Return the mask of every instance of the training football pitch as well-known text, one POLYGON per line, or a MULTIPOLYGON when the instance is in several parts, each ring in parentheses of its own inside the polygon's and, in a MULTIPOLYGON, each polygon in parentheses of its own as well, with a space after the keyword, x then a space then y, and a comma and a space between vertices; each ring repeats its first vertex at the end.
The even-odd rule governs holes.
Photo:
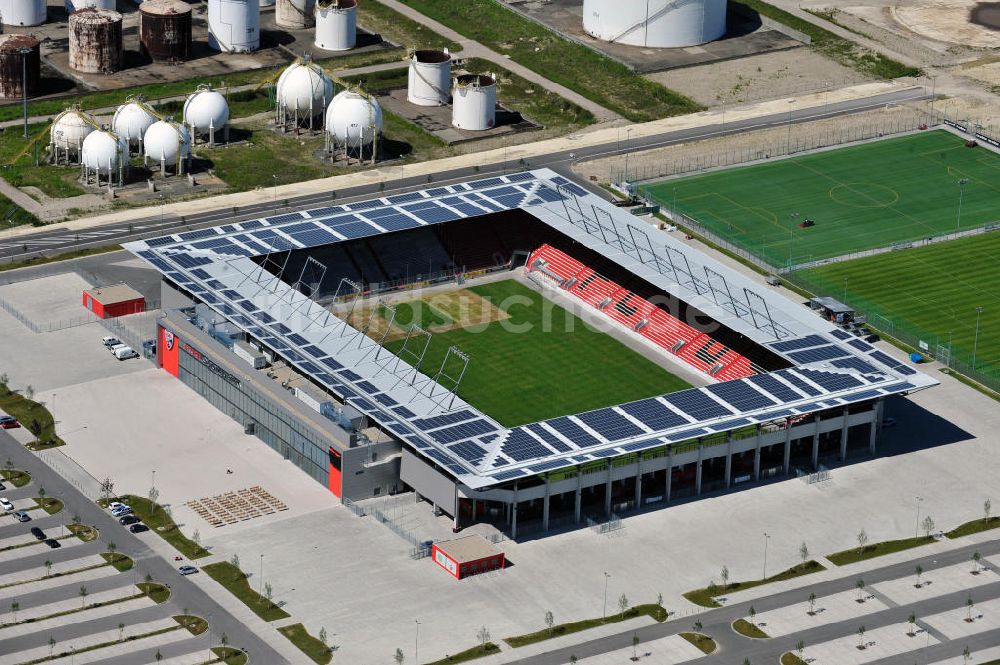
POLYGON ((1000 220, 1000 155, 981 147, 965 148, 964 140, 942 129, 685 178, 644 186, 641 191, 661 205, 676 208, 712 232, 775 266, 793 265, 976 227, 1000 220), (798 228, 806 220, 812 220, 815 226, 798 228))
MULTIPOLYGON (((981 307, 976 362, 977 369, 1000 380, 1000 247, 1000 231, 834 264, 793 273, 793 282, 801 277, 812 291, 837 297, 847 291, 847 302, 860 311, 885 317, 897 331, 907 330, 933 347, 939 341, 945 344, 951 339, 953 358, 971 365, 976 329, 977 307, 981 307)), ((886 327, 884 322, 876 319, 872 322, 878 327, 886 327)))
MULTIPOLYGON (((414 322, 433 333, 421 370, 434 377, 451 345, 470 355, 470 361, 458 392, 462 398, 507 427, 671 392, 690 387, 686 382, 602 332, 588 327, 578 318, 515 280, 505 280, 398 304, 387 347, 397 353, 404 342, 405 329, 414 322)), ((385 330, 384 323, 373 325, 375 334, 385 330)), ((448 373, 457 373, 461 366, 449 364, 448 373)), ((367 320, 371 312, 360 312, 360 318, 367 320)))

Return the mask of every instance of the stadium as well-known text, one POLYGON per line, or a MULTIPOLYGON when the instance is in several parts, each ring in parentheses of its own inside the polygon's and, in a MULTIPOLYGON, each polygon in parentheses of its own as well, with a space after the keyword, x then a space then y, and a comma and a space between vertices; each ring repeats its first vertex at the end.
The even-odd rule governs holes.
POLYGON ((831 463, 869 456, 876 450, 885 398, 921 390, 937 383, 804 307, 686 244, 683 237, 654 227, 545 168, 358 202, 293 212, 131 243, 125 247, 162 273, 162 316, 158 322, 157 363, 347 503, 411 490, 452 519, 455 531, 478 522, 489 522, 513 538, 591 520, 602 522, 630 510, 794 473, 812 473, 831 463))

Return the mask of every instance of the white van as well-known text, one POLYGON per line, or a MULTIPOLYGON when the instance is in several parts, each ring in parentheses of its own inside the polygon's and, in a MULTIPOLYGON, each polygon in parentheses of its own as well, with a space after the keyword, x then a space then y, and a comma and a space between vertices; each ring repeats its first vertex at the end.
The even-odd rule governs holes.
POLYGON ((115 347, 113 351, 115 357, 120 360, 125 360, 139 357, 138 353, 130 347, 122 344, 121 346, 115 347))

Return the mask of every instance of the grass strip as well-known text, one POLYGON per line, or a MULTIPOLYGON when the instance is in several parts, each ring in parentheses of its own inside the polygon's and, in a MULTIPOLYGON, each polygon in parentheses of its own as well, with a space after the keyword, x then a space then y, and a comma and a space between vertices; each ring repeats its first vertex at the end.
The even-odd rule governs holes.
POLYGON ((289 617, 290 615, 271 601, 265 598, 252 589, 247 579, 246 573, 229 562, 220 562, 204 566, 201 570, 224 587, 262 619, 266 621, 272 621, 289 617))
POLYGON ((67 530, 84 542, 89 542, 93 540, 98 536, 98 532, 96 528, 92 526, 75 523, 73 523, 65 526, 67 530))
POLYGON ((107 563, 120 572, 125 572, 132 569, 134 563, 131 558, 123 554, 116 552, 103 552, 101 555, 107 563))
POLYGON ((63 510, 64 506, 63 502, 59 499, 48 497, 43 498, 39 497, 35 497, 36 507, 51 515, 56 514, 63 510))
POLYGON ((521 647, 554 638, 578 632, 603 625, 617 623, 641 616, 648 616, 659 622, 665 621, 669 615, 661 605, 652 603, 634 606, 623 613, 614 614, 604 618, 598 618, 560 624, 535 632, 513 637, 504 638, 503 642, 514 648, 521 647))
POLYGON ((325 665, 331 661, 332 655, 329 647, 320 640, 310 634, 302 623, 298 623, 279 628, 278 631, 288 639, 314 662, 320 665, 325 665))
POLYGON ((1000 393, 997 392, 969 378, 964 375, 949 368, 941 368, 940 371, 955 379, 969 387, 987 396, 996 401, 1000 401, 1000 393))
MULTIPOLYGON (((31 475, 26 472, 14 468, 10 465, 0 471, 0 476, 6 481, 11 483, 16 488, 24 487, 26 485, 31 482, 31 475)), ((0 384, 0 390, 3 390, 2 384, 0 384)))
POLYGON ((56 436, 53 418, 50 412, 41 404, 17 391, 11 390, 6 383, 0 383, 0 409, 14 417, 36 437, 37 442, 42 442, 42 446, 49 447, 64 445, 63 441, 56 436))
POLYGON ((183 615, 176 615, 172 617, 183 628, 187 629, 191 634, 196 636, 205 632, 209 626, 206 620, 198 616, 185 614, 183 615))
POLYGON ((217 658, 203 665, 208 665, 211 663, 222 663, 225 665, 246 665, 248 658, 245 652, 239 649, 228 647, 214 647, 210 650, 217 656, 217 658))
POLYGON ((841 566, 918 547, 935 542, 935 538, 927 536, 885 541, 860 548, 853 548, 829 555, 826 558, 836 565, 841 566))
POLYGON ((66 610, 42 616, 25 619, 16 622, 0 623, 0 629, 12 626, 38 622, 102 607, 105 607, 144 597, 144 594, 140 593, 107 601, 94 603, 78 608, 66 610))
POLYGON ((483 44, 556 83, 578 92, 588 99, 633 121, 648 121, 665 117, 695 112, 703 108, 691 99, 644 78, 621 64, 582 45, 568 40, 492 0, 400 0, 405 4, 466 36, 483 44))
POLYGON ((739 634, 754 639, 764 639, 770 637, 756 625, 742 618, 732 622, 732 629, 739 634))
MULTIPOLYGON (((209 555, 209 551, 185 536, 167 512, 160 505, 150 501, 146 498, 133 495, 126 495, 118 499, 131 507, 133 514, 154 532, 169 543, 182 554, 190 559, 195 559, 209 555)), ((106 508, 106 501, 98 502, 106 508)))
POLYGON ((946 533, 947 538, 952 539, 974 534, 1000 527, 1000 517, 990 517, 989 519, 983 518, 970 521, 965 523, 946 533))
POLYGON ((491 641, 486 643, 446 657, 423 665, 446 665, 456 663, 466 662, 490 655, 500 653, 500 647, 491 641))
POLYGON ((4 584, 0 584, 0 589, 32 583, 47 579, 66 576, 99 568, 110 565, 108 562, 91 565, 63 572, 59 572, 39 577, 4 584))
MULTIPOLYGON (((18 269, 78 258, 120 250, 120 245, 108 245, 106 246, 80 249, 47 256, 38 255, 25 259, 0 265, 0 272, 18 269)), ((22 251, 27 251, 27 242, 22 247, 22 251)))
POLYGON ((680 636, 699 649, 706 654, 712 654, 717 648, 717 643, 710 637, 701 633, 689 632, 680 633, 680 636))
POLYGON ((807 665, 806 661, 802 660, 799 656, 790 652, 787 652, 781 656, 780 661, 780 665, 807 665))
POLYGON ((866 48, 801 18, 760 0, 741 0, 733 3, 744 6, 763 16, 773 19, 810 37, 812 47, 824 55, 863 74, 882 79, 890 79, 907 76, 920 76, 921 70, 906 65, 884 55, 866 48))
MULTIPOLYGON (((88 652, 94 651, 116 645, 121 644, 122 640, 113 640, 70 651, 65 651, 57 653, 21 663, 18 665, 36 665, 50 661, 62 659, 72 655, 77 655, 88 652)), ((126 636, 123 641, 128 642, 140 640, 181 629, 180 625, 165 628, 137 635, 126 636)))
POLYGON ((442 50, 446 48, 453 52, 462 51, 462 45, 444 37, 418 22, 375 0, 357 4, 357 22, 367 30, 379 34, 385 39, 406 48, 442 50))
POLYGON ((156 604, 161 604, 170 598, 170 590, 166 585, 156 582, 141 582, 136 585, 142 592, 146 596, 156 604))
POLYGON ((702 607, 714 608, 722 606, 714 598, 730 593, 748 589, 772 582, 782 581, 825 570, 824 566, 815 560, 811 560, 797 565, 764 579, 734 582, 722 587, 713 584, 707 587, 693 590, 682 594, 686 599, 693 603, 702 607))

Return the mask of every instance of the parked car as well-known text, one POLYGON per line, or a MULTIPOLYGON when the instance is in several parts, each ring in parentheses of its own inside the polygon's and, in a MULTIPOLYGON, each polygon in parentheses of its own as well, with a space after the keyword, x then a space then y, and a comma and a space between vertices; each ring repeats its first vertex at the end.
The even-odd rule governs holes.
POLYGON ((133 515, 125 515, 119 519, 119 523, 124 526, 128 526, 139 523, 141 520, 133 515))
POLYGON ((131 533, 135 534, 145 532, 150 530, 146 525, 139 523, 134 523, 129 526, 128 529, 131 533))
POLYGON ((119 507, 127 505, 125 504, 117 501, 113 501, 109 503, 108 508, 109 510, 113 510, 119 507))
POLYGON ((49 539, 45 540, 45 543, 49 548, 54 549, 61 547, 61 543, 57 539, 49 539))
POLYGON ((132 509, 127 506, 119 506, 111 511, 112 515, 117 518, 132 514, 132 509))
POLYGON ((178 572, 182 575, 189 575, 200 572, 197 567, 189 565, 183 565, 178 568, 178 572))
POLYGON ((30 531, 33 536, 38 540, 45 540, 47 537, 43 531, 38 527, 32 527, 30 531))
POLYGON ((6 490, 6 486, 2 483, 4 482, 0 482, 0 491, 2 491, 6 490))
POLYGON ((138 358, 139 354, 129 346, 123 345, 114 348, 113 352, 115 357, 119 360, 125 360, 133 358, 138 358))
POLYGON ((875 334, 871 334, 864 338, 865 341, 871 343, 879 342, 881 339, 879 335, 875 334))
POLYGON ((0 416, 0 428, 5 429, 11 429, 18 428, 22 425, 13 417, 8 415, 3 415, 5 416, 0 416))
POLYGON ((27 522, 31 520, 31 518, 26 511, 18 511, 12 514, 19 522, 27 522))
POLYGON ((8 499, 0 496, 0 508, 2 508, 4 512, 8 512, 14 509, 13 503, 8 499))
POLYGON ((106 348, 111 348, 122 343, 117 337, 111 336, 106 336, 102 338, 102 342, 106 348))

